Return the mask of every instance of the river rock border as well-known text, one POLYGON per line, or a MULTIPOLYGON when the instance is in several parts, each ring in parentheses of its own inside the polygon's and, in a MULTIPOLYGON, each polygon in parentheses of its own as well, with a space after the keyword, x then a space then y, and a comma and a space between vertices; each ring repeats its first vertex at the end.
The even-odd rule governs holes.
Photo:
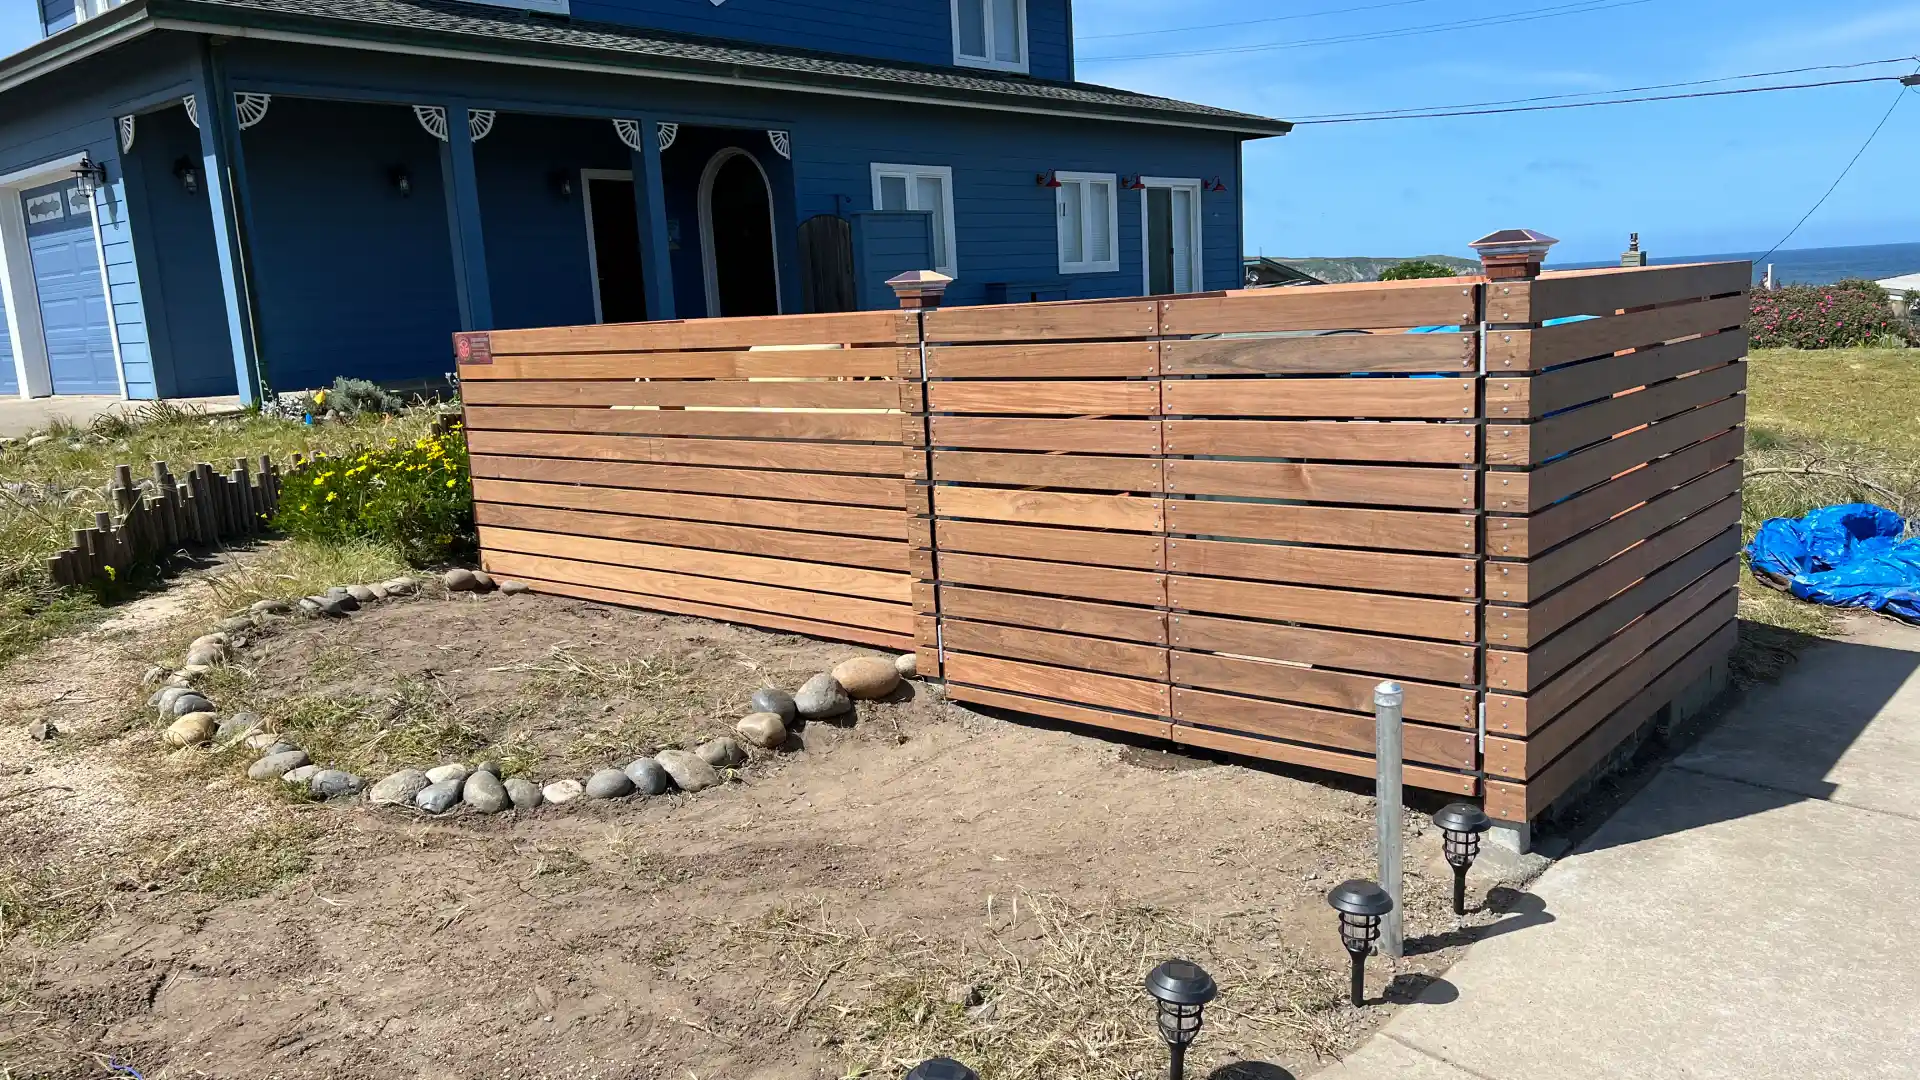
MULTIPOLYGON (((419 579, 397 578, 383 582, 340 586, 291 602, 266 599, 219 623, 214 631, 192 640, 179 669, 149 668, 142 682, 159 686, 146 702, 170 723, 162 735, 168 745, 182 750, 210 745, 223 749, 239 743, 254 755, 246 770, 249 780, 300 787, 310 799, 327 800, 362 796, 369 805, 441 815, 463 808, 481 815, 565 805, 571 802, 647 798, 677 791, 692 793, 721 785, 751 758, 750 746, 772 754, 789 746, 792 729, 809 720, 829 720, 853 713, 855 701, 885 699, 916 673, 916 654, 854 657, 809 678, 792 692, 768 685, 753 693, 750 710, 736 725, 737 737, 718 736, 691 750, 671 749, 621 765, 602 768, 583 778, 560 778, 541 784, 522 776, 503 778, 496 762, 452 763, 398 770, 369 786, 362 776, 313 762, 305 750, 256 714, 242 710, 222 720, 214 703, 190 681, 224 663, 248 644, 247 631, 292 617, 346 618, 363 607, 419 592, 419 579)), ((530 591, 523 582, 494 580, 481 570, 453 569, 440 577, 446 591, 517 595, 530 591)))

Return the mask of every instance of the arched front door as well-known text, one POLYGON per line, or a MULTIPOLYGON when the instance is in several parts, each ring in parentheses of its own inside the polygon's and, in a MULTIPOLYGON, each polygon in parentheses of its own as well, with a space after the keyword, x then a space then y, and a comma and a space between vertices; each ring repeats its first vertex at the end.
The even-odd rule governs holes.
POLYGON ((762 168, 753 156, 740 148, 728 148, 717 153, 704 170, 700 190, 700 218, 708 316, 754 316, 780 313, 777 257, 770 185, 762 168))

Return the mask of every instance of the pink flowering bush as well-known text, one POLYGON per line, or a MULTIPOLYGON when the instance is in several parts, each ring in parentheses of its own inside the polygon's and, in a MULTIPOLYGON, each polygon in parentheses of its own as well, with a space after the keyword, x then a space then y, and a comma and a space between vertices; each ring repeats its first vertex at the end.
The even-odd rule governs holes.
POLYGON ((1883 288, 1865 279, 1849 279, 1823 286, 1791 285, 1769 290, 1755 289, 1751 295, 1751 310, 1747 325, 1751 347, 1812 349, 1853 347, 1872 343, 1887 336, 1909 342, 1913 326, 1895 317, 1883 288))

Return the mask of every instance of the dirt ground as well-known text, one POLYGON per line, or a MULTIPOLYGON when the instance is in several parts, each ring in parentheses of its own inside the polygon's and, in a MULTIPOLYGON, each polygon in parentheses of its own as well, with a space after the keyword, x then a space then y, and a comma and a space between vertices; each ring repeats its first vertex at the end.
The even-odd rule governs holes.
MULTIPOLYGON (((1369 965, 1370 1009, 1344 1004, 1345 963, 1323 895, 1345 876, 1371 876, 1372 803, 1355 789, 1273 769, 1165 753, 1098 735, 979 715, 917 687, 905 701, 863 704, 852 725, 808 725, 796 752, 756 759, 735 782, 698 795, 436 820, 349 802, 299 803, 243 779, 243 759, 166 754, 137 704, 139 670, 203 628, 165 594, 138 601, 97 632, 56 642, 0 674, 9 721, 0 732, 0 1080, 107 1075, 116 1061, 147 1077, 838 1078, 899 1075, 924 1056, 951 1054, 996 1078, 1148 1077, 1165 1066, 1139 980, 1156 961, 1180 954, 1207 966, 1222 985, 1188 1075, 1248 1079, 1311 1074, 1439 976, 1464 945, 1526 899, 1476 871, 1473 889, 1492 908, 1455 923, 1436 837, 1416 827, 1409 841, 1409 959, 1369 965), (24 725, 48 717, 67 733, 49 745, 27 741, 24 725)), ((424 598, 265 635, 214 681, 223 710, 239 699, 369 770, 491 755, 545 781, 727 729, 763 681, 790 687, 858 648, 551 597, 424 598)))

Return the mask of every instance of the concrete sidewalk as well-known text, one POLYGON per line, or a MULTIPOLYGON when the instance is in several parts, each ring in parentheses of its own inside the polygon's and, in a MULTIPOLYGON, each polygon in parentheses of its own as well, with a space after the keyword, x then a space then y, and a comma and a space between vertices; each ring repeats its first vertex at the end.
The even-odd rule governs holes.
MULTIPOLYGON (((0 399, 0 437, 22 437, 34 431, 42 430, 57 417, 84 428, 100 415, 112 412, 128 412, 148 403, 101 395, 69 395, 27 399, 9 397, 0 399)), ((171 399, 171 404, 200 409, 211 415, 240 409, 238 395, 214 397, 171 399)))
POLYGON ((1847 640, 1813 645, 1779 684, 1756 691, 1693 749, 1667 767, 1581 847, 1543 875, 1531 890, 1552 920, 1490 937, 1344 1062, 1317 1075, 1319 1080, 1720 1080, 1860 1080, 1920 1076, 1920 751, 1920 630, 1860 617, 1847 640))

